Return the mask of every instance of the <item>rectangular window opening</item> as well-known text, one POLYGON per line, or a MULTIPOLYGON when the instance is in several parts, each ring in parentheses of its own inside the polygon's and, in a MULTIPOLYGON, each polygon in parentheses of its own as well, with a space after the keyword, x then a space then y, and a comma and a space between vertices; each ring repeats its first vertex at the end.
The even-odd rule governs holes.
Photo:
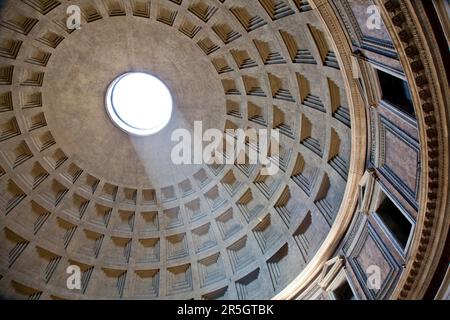
POLYGON ((403 113, 404 113, 415 119, 416 119, 413 102, 410 90, 407 82, 401 79, 379 70, 378 70, 378 76, 382 93, 382 99, 403 113))
POLYGON ((335 296, 336 300, 356 300, 356 298, 347 280, 344 280, 343 283, 338 286, 333 292, 334 296, 335 296))
POLYGON ((412 224, 393 202, 392 202, 390 198, 385 195, 384 194, 384 198, 376 212, 380 218, 383 223, 387 228, 391 234, 404 249, 406 248, 409 238, 413 228, 412 224))

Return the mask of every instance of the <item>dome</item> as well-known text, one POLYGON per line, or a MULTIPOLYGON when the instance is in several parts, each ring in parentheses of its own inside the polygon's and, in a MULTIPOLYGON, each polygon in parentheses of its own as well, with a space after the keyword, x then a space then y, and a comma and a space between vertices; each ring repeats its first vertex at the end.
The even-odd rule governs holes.
MULTIPOLYGON (((411 8, 395 5, 404 1, 379 1, 378 28, 370 28, 363 18, 372 1, 262 0, 106 0, 100 1, 26 0, 4 2, 0 9, 0 297, 16 299, 312 299, 361 299, 416 298, 438 294, 431 284, 443 281, 441 256, 448 245, 448 142, 444 139, 448 125, 448 90, 442 49, 431 41, 443 34, 440 24, 432 26, 426 15, 420 25, 408 18, 419 14, 411 8), (210 140, 205 132, 222 133, 214 154, 225 161, 206 162, 203 155, 210 140), (188 138, 182 161, 173 161, 181 142, 179 133, 188 138), (378 290, 367 288, 371 270, 380 274, 378 290), (245 137, 241 141, 238 133, 265 132, 270 139, 245 137), (240 140, 246 148, 236 159, 228 154, 240 140), (80 272, 79 285, 70 286, 71 269, 80 272), (263 154, 266 163, 250 161, 253 153, 263 154), (275 165, 275 173, 266 173, 269 165, 275 165)), ((419 7, 423 12, 442 16, 442 7, 419 7)))

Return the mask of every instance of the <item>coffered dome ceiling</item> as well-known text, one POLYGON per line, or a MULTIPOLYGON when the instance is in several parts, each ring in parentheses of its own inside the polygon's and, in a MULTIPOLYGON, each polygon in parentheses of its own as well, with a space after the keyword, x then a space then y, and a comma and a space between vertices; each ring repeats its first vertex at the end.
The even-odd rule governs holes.
POLYGON ((352 145, 352 111, 335 44, 318 16, 307 1, 172 0, 94 1, 23 0, 6 2, 1 9, 0 86, 0 172, 1 177, 0 294, 13 297, 84 299, 90 298, 197 299, 265 299, 275 297, 299 275, 320 249, 332 228, 346 194, 351 157, 367 151, 352 145), (262 176, 260 165, 174 165, 171 159, 172 132, 180 127, 193 131, 194 121, 202 121, 203 129, 268 128, 281 130, 280 171, 276 176, 262 176), (105 110, 105 94, 110 82, 125 72, 147 72, 160 78, 170 89, 175 104, 170 124, 155 135, 140 138, 129 135, 113 125, 105 110), (79 5, 82 15, 81 30, 67 30, 67 5, 79 5), (68 290, 66 268, 71 265, 80 266, 83 276, 80 290, 68 290))

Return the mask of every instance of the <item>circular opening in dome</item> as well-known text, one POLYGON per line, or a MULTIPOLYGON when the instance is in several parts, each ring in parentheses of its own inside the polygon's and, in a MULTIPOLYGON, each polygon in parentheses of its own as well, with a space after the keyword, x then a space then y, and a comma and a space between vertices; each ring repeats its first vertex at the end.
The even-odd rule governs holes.
POLYGON ((167 86, 159 79, 147 73, 132 72, 122 75, 114 80, 110 85, 107 91, 106 98, 106 105, 107 111, 112 121, 121 129, 130 134, 140 136, 146 136, 154 134, 160 131, 169 123, 172 113, 173 103, 171 94, 167 86))

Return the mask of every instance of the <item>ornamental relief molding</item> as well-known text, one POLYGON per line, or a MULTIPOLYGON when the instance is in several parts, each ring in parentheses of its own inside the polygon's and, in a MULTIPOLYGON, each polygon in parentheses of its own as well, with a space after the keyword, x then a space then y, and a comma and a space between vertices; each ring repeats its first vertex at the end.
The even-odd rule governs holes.
MULTIPOLYGON (((388 0, 375 0, 402 63, 413 97, 418 124, 421 153, 421 179, 418 196, 419 212, 413 239, 405 268, 390 299, 419 299, 423 297, 439 261, 447 236, 449 220, 448 195, 449 158, 448 121, 445 112, 448 108, 449 100, 448 92, 440 85, 448 83, 442 61, 436 61, 432 58, 440 55, 434 36, 420 1, 388 0), (419 15, 423 19, 419 23, 419 15)), ((313 6, 327 27, 328 32, 332 31, 337 55, 343 66, 350 66, 352 53, 347 39, 332 6, 332 0, 310 0, 313 6)), ((351 117, 365 116, 364 103, 358 95, 356 81, 349 72, 350 68, 345 68, 343 71, 352 99, 351 117)), ((356 131, 353 131, 353 140, 356 131)), ((360 129, 355 126, 354 130, 360 129)))
POLYGON ((436 64, 432 57, 439 56, 433 34, 424 30, 417 17, 420 15, 424 20, 426 15, 419 1, 389 0, 376 0, 384 20, 397 48, 409 84, 413 95, 420 135, 420 142, 422 153, 422 176, 419 214, 413 242, 410 252, 410 258, 407 264, 406 271, 402 276, 392 297, 402 299, 418 299, 423 296, 442 252, 442 246, 447 236, 449 216, 447 200, 448 194, 448 181, 444 181, 448 175, 448 143, 445 139, 448 120, 445 119, 446 101, 448 102, 448 93, 446 98, 445 89, 441 89, 439 78, 447 80, 442 66, 436 64))

